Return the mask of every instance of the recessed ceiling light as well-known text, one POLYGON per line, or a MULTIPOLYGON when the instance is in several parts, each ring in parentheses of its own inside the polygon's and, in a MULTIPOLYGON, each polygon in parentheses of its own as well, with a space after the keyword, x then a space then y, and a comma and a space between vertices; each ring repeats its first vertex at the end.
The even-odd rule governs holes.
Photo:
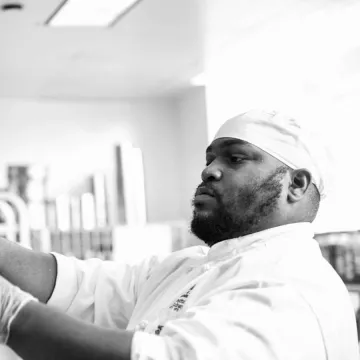
POLYGON ((142 0, 65 0, 45 24, 55 27, 69 27, 94 26, 105 27, 113 24, 122 16, 134 7, 134 6, 142 0))

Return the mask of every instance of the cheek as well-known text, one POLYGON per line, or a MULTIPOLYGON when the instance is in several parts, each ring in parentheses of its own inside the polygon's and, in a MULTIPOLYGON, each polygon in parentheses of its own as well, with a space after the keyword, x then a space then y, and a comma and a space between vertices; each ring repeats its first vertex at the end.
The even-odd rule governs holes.
POLYGON ((246 193, 256 186, 256 183, 261 179, 257 176, 251 172, 247 171, 236 171, 224 174, 222 181, 222 186, 224 190, 224 193, 231 194, 237 194, 246 193))
POLYGON ((242 212, 247 209, 251 207, 256 200, 256 193, 252 187, 247 184, 242 186, 237 185, 229 186, 224 193, 224 195, 221 200, 225 207, 226 207, 233 212, 240 211, 242 212))
POLYGON ((248 168, 236 171, 230 171, 223 173, 221 184, 221 188, 220 197, 219 201, 225 205, 239 208, 244 209, 247 207, 252 205, 256 199, 256 192, 257 184, 261 182, 261 178, 259 175, 259 171, 255 172, 248 168))
POLYGON ((247 189, 255 188, 257 184, 261 183, 263 180, 262 174, 258 172, 260 170, 255 171, 248 165, 238 170, 230 171, 224 174, 223 179, 225 188, 230 188, 234 191, 247 191, 247 189))

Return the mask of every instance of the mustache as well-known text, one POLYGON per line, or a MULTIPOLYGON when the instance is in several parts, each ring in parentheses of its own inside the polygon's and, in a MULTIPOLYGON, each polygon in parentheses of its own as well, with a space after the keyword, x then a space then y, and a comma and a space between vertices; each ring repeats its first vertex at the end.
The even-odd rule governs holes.
POLYGON ((196 189, 195 193, 196 195, 200 188, 205 189, 213 196, 217 199, 221 198, 220 197, 220 195, 217 189, 216 189, 208 183, 203 182, 199 184, 196 189))

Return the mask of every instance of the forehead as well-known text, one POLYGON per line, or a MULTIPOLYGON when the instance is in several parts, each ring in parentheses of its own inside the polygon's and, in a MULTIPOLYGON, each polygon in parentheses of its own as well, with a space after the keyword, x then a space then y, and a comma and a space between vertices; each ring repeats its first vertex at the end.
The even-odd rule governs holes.
POLYGON ((207 147, 206 152, 218 152, 230 147, 234 147, 244 149, 251 151, 259 152, 263 152, 262 150, 251 144, 243 140, 235 138, 225 137, 224 138, 220 138, 216 139, 207 147))
POLYGON ((252 144, 240 139, 227 137, 215 139, 206 149, 206 153, 212 153, 216 154, 231 149, 231 151, 237 151, 242 152, 250 156, 255 160, 270 164, 276 166, 283 165, 279 160, 258 147, 252 144))

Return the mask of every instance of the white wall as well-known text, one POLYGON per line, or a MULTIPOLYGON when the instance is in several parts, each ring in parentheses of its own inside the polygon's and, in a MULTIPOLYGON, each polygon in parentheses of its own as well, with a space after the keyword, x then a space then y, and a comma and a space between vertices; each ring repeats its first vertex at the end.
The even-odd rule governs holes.
POLYGON ((188 89, 176 98, 176 106, 179 122, 178 138, 180 142, 180 146, 177 152, 178 156, 176 160, 179 170, 178 174, 180 182, 179 190, 180 199, 181 235, 181 247, 203 244, 202 242, 189 232, 189 226, 192 216, 192 210, 191 201, 194 195, 196 188, 201 183, 201 173, 205 164, 205 150, 208 144, 207 141, 208 136, 205 87, 197 87, 188 89))
POLYGON ((180 187, 180 212, 183 219, 190 220, 192 212, 191 203, 196 187, 201 183, 201 173, 205 164, 205 150, 207 146, 207 125, 206 104, 205 87, 196 87, 188 90, 177 99, 177 108, 178 112, 180 129, 179 136, 181 147, 178 152, 181 159, 181 174, 179 174, 181 180, 180 187))
MULTIPOLYGON (((49 165, 50 172, 49 195, 59 195, 80 182, 83 178, 97 170, 104 171, 114 182, 114 145, 128 139, 143 151, 148 215, 148 221, 154 222, 178 220, 180 217, 179 192, 175 190, 180 184, 178 164, 176 160, 179 156, 178 119, 174 101, 165 99, 128 101, 89 101, 85 102, 46 100, 0 99, 0 187, 6 187, 6 165, 11 164, 35 164, 49 165)), ((111 192, 111 202, 116 200, 111 192)))

